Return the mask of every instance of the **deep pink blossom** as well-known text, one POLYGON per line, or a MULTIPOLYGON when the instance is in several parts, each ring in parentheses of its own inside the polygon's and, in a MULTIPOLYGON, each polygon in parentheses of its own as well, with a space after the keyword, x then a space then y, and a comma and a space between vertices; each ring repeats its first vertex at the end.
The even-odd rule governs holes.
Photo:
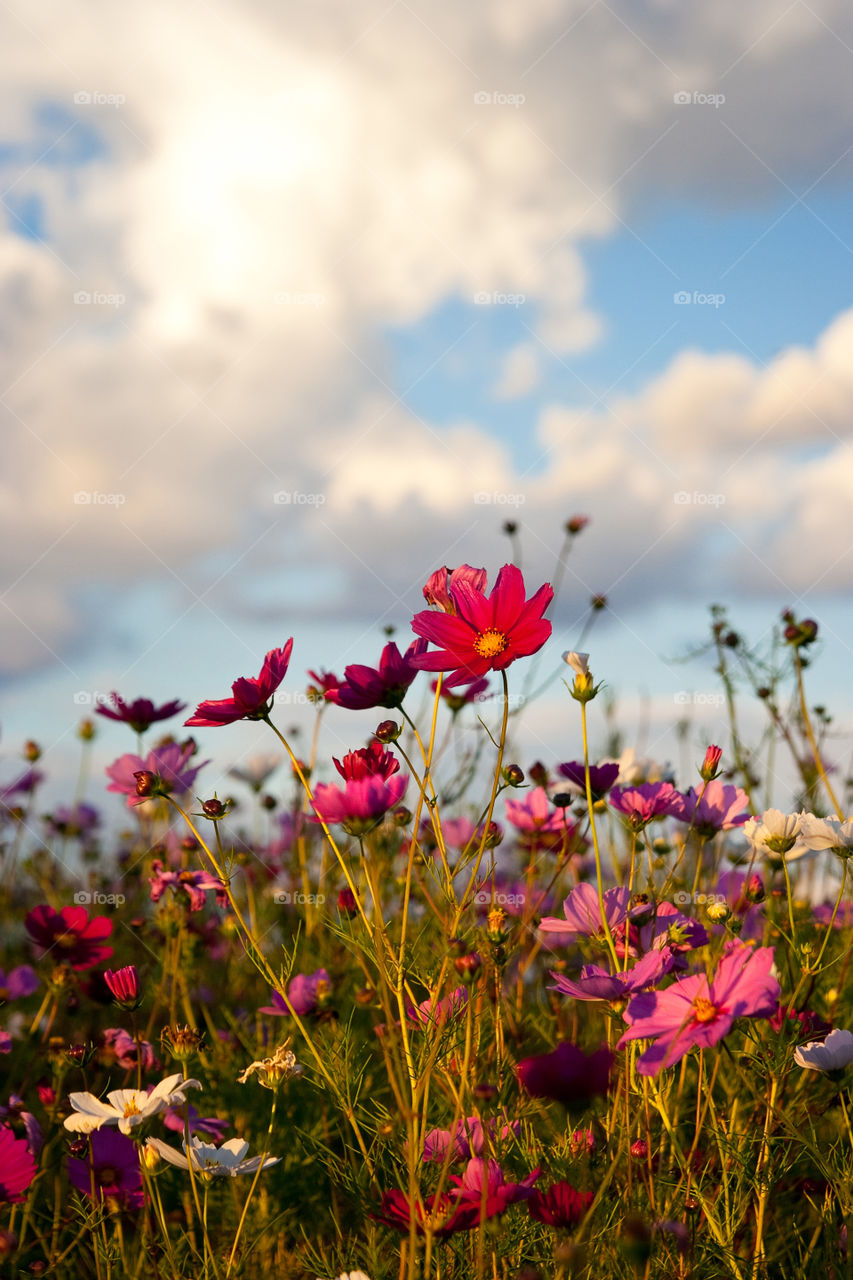
POLYGON ((228 1121, 212 1117, 201 1117, 193 1105, 187 1102, 166 1108, 160 1117, 165 1127, 176 1132, 185 1133, 187 1125, 191 1134, 195 1133, 209 1136, 221 1141, 231 1126, 228 1121))
POLYGON ((378 707, 390 709, 400 707, 409 688, 418 674, 419 668, 413 659, 427 650, 426 640, 417 640, 401 655, 395 643, 390 641, 383 649, 377 670, 361 664, 352 664, 345 668, 344 679, 337 687, 326 690, 326 700, 349 710, 360 710, 378 707))
POLYGON ((542 932, 560 934, 566 946, 580 937, 592 937, 598 939, 605 937, 604 919, 609 926, 611 934, 626 921, 631 900, 631 891, 626 887, 616 887, 606 891, 601 902, 596 887, 589 883, 583 882, 575 887, 563 903, 565 919, 550 917, 543 918, 539 926, 542 932))
POLYGON ((428 605, 435 606, 446 613, 453 614, 458 612, 452 589, 464 582, 480 593, 484 593, 487 585, 487 574, 485 569, 476 569, 466 564, 452 570, 446 567, 440 568, 430 575, 423 589, 423 595, 428 605))
POLYGON ((565 1181, 554 1183, 546 1192, 535 1188, 527 1203, 530 1216, 552 1227, 566 1229, 575 1228, 585 1215, 594 1198, 594 1192, 578 1191, 565 1181))
POLYGON ((97 1199, 114 1199, 124 1208, 140 1208, 145 1202, 145 1198, 137 1148, 131 1139, 113 1128, 106 1127, 95 1131, 89 1137, 90 1148, 86 1159, 68 1158, 68 1174, 70 1182, 81 1192, 97 1199))
POLYGON ((260 1008, 257 1012, 279 1016, 290 1016, 292 1011, 299 1017, 315 1012, 319 1004, 330 993, 331 985, 328 972, 322 968, 309 975, 297 974, 289 982, 287 988, 287 1000, 277 991, 273 990, 271 994, 271 1005, 260 1008))
POLYGON ((584 1107, 595 1097, 607 1095, 613 1055, 606 1045, 588 1055, 572 1043, 563 1040, 552 1052, 524 1059, 517 1064, 517 1075, 522 1086, 531 1096, 548 1098, 572 1107, 584 1107))
POLYGON ((120 1067, 126 1070, 130 1070, 136 1067, 141 1049, 141 1063, 143 1071, 149 1071, 160 1067, 160 1063, 155 1054, 151 1043, 144 1040, 136 1041, 135 1037, 122 1028, 107 1028, 101 1034, 101 1056, 104 1061, 114 1061, 120 1067))
POLYGON ((240 677, 232 685, 232 697, 223 699, 202 701, 198 706, 194 715, 184 723, 188 726, 217 727, 244 719, 260 720, 269 714, 272 704, 272 698, 285 676, 289 665, 293 642, 291 637, 282 648, 268 651, 258 677, 240 677))
POLYGON ((333 757, 333 762, 339 774, 347 781, 359 780, 373 776, 377 776, 387 780, 400 769, 399 762, 392 752, 386 749, 378 740, 373 739, 367 747, 348 752, 341 760, 333 757))
POLYGON ((414 633, 438 645, 438 649, 415 658, 415 665, 425 670, 451 672, 445 683, 451 688, 485 676, 488 671, 502 671, 517 658, 538 652, 551 635, 551 625, 542 615, 554 596, 550 585, 544 584, 529 601, 525 599, 525 588, 521 572, 515 565, 504 565, 489 596, 466 579, 449 585, 449 595, 456 611, 452 613, 435 613, 428 610, 417 614, 411 623, 414 633))
POLYGON ((620 1048, 633 1039, 651 1039, 655 1041, 637 1060, 637 1071, 642 1075, 654 1075, 678 1062, 693 1047, 708 1048, 727 1035, 738 1017, 768 1017, 775 1012, 780 993, 779 981, 772 975, 773 948, 753 948, 736 943, 720 961, 711 982, 703 973, 683 978, 662 991, 641 993, 633 997, 623 1015, 629 1027, 616 1046, 620 1048))
POLYGON ((154 723, 170 718, 186 708, 186 704, 177 699, 168 702, 158 707, 148 698, 138 698, 128 703, 114 691, 110 696, 111 706, 99 702, 95 709, 96 713, 116 721, 125 722, 139 734, 143 733, 154 723))
POLYGON ((127 796, 127 807, 133 807, 142 803, 146 798, 137 793, 137 773, 144 772, 154 774, 157 781, 155 791, 182 795, 192 788, 199 772, 210 761, 204 761, 197 765, 190 764, 196 745, 190 742, 182 746, 176 743, 169 743, 153 749, 145 758, 129 753, 122 756, 106 769, 106 773, 112 780, 106 790, 127 796))
POLYGON ((97 916, 90 919, 84 906, 67 906, 58 912, 46 905, 40 905, 29 912, 25 919, 25 927, 32 940, 57 962, 67 962, 77 971, 88 970, 113 955, 113 949, 103 941, 112 934, 113 924, 107 917, 97 916))
POLYGON ((736 786, 722 783, 718 778, 707 783, 702 793, 691 787, 685 794, 676 793, 668 812, 679 820, 688 823, 701 835, 712 836, 720 830, 727 830, 743 825, 749 817, 749 799, 746 792, 736 786))
POLYGON ((116 1002, 129 1008, 135 1008, 139 1001, 139 984, 138 973, 134 964, 117 970, 105 969, 104 980, 116 1002))
MULTIPOLYGON (((435 1128, 429 1131, 425 1138, 422 1158, 424 1162, 442 1162, 449 1148, 452 1148, 451 1161, 467 1160, 474 1156, 482 1156, 484 1148, 485 1137, 483 1124, 478 1117, 471 1116, 459 1121, 453 1131, 435 1128)), ((499 1136, 502 1141, 520 1134, 521 1124, 518 1121, 502 1125, 499 1136)), ((494 1145, 497 1125, 493 1117, 488 1123, 490 1143, 494 1145)))
POLYGON ((588 1001, 616 1001, 654 985, 674 967, 674 955, 667 946, 657 950, 651 950, 630 969, 613 973, 603 967, 593 964, 583 966, 579 977, 573 980, 555 972, 550 975, 556 979, 552 989, 573 998, 588 1001))
POLYGON ((228 900, 224 884, 216 877, 202 870, 186 870, 178 871, 166 870, 161 860, 154 860, 151 867, 152 875, 148 877, 151 884, 150 898, 154 903, 158 902, 168 887, 176 894, 183 892, 188 895, 190 911, 195 912, 204 908, 206 891, 215 890, 218 905, 225 906, 228 900))
POLYGON ((417 1025, 428 1026, 440 1026, 465 1010, 468 1002, 468 992, 465 987, 458 987, 448 996, 441 1000, 436 1001, 435 997, 429 997, 416 1006, 408 1006, 407 1015, 409 1021, 417 1025))
POLYGON ((425 1235, 425 1219, 429 1221, 433 1237, 441 1239, 461 1230, 471 1230, 479 1224, 479 1207, 467 1201, 461 1201, 449 1192, 423 1197, 423 1210, 417 1201, 412 1202, 399 1188, 383 1192, 381 1212, 370 1214, 374 1219, 405 1235, 409 1235, 413 1222, 417 1235, 425 1235))
POLYGON ((0 1129, 0 1203, 19 1203, 25 1199, 25 1192, 32 1182, 37 1171, 37 1164, 29 1150, 27 1140, 16 1138, 13 1130, 4 1124, 0 1129))
POLYGON ((639 829, 645 826, 655 817, 669 814, 678 794, 670 782, 659 781, 643 783, 637 786, 624 788, 613 787, 608 798, 613 808, 627 817, 632 827, 639 829))
POLYGON ((328 825, 340 824, 348 834, 355 836, 366 834, 380 823, 385 814, 399 803, 406 790, 409 781, 407 777, 396 774, 386 780, 378 774, 348 781, 343 788, 330 784, 319 784, 314 788, 313 803, 316 821, 322 821, 328 825))
POLYGON ((540 1175, 540 1169, 536 1168, 518 1183, 508 1183, 498 1162, 493 1159, 485 1160, 479 1156, 469 1160, 461 1177, 453 1176, 449 1179, 455 1188, 455 1194, 461 1203, 470 1203, 476 1205, 479 1213, 487 1219, 500 1215, 511 1205, 530 1198, 533 1193, 533 1186, 540 1175))
POLYGON ((572 845, 576 831, 576 824, 568 819, 567 811, 554 806, 544 788, 535 787, 522 794, 520 799, 506 799, 506 818, 521 834, 526 846, 532 844, 538 847, 558 848, 564 844, 567 848, 572 845))

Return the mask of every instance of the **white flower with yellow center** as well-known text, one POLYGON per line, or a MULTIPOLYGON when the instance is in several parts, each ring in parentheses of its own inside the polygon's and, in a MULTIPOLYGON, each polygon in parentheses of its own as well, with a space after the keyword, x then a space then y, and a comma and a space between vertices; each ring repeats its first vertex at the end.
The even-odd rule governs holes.
POLYGON ((191 1146, 187 1147, 186 1140, 182 1141, 184 1155, 160 1139, 148 1138, 147 1147, 155 1151, 165 1160, 179 1168, 189 1170, 191 1163, 193 1172, 206 1177, 236 1176, 240 1174, 255 1173, 261 1166, 265 1169, 280 1162, 280 1158, 263 1155, 247 1159, 248 1143, 237 1138, 231 1139, 218 1146, 202 1142, 192 1135, 191 1146))
POLYGON ((803 812, 788 815, 777 809, 768 809, 759 817, 751 817, 740 830, 758 854, 779 861, 791 862, 815 851, 804 839, 804 823, 812 816, 803 812))
POLYGON ((87 1091, 69 1094, 69 1101, 75 1112, 64 1120, 64 1128, 75 1132, 90 1133, 106 1125, 116 1125, 126 1136, 132 1128, 172 1106, 181 1105, 186 1102, 185 1090, 191 1087, 202 1089, 201 1083, 195 1079, 185 1080, 177 1073, 163 1079, 150 1093, 127 1088, 109 1092, 106 1103, 87 1091))

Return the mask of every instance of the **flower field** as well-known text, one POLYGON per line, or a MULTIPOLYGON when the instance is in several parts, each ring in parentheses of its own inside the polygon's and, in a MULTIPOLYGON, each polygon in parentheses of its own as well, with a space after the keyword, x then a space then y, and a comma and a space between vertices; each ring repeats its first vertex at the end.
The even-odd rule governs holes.
POLYGON ((853 824, 824 709, 809 706, 809 667, 819 654, 818 624, 786 611, 767 650, 752 648, 715 609, 709 641, 730 720, 724 747, 709 742, 690 777, 608 740, 606 680, 592 653, 569 652, 545 696, 559 701, 565 738, 558 758, 517 759, 517 721, 538 680, 554 591, 506 564, 490 584, 485 570, 465 565, 430 576, 409 635, 376 653, 376 665, 307 673, 316 723, 310 754, 298 755, 276 711, 281 690, 305 688, 295 637, 191 711, 192 686, 190 672, 164 706, 122 691, 80 725, 81 782, 76 795, 46 811, 38 744, 24 745, 24 769, 0 788, 2 931, 0 938, 0 1275, 71 1278, 449 1280, 849 1276, 853 1197, 851 1124, 853 887, 847 883, 853 824), (270 754, 233 768, 233 796, 213 795, 204 781, 211 755, 227 759, 229 726, 244 719, 265 726, 270 754), (86 779, 94 735, 116 745, 106 778, 86 779), (767 723, 756 744, 740 736, 744 701, 751 698, 767 723), (347 739, 352 711, 376 713, 370 741, 347 739), (103 790, 124 805, 124 829, 111 833, 103 790), (772 795, 781 756, 796 782, 790 796, 772 795), (324 727, 351 748, 333 757, 324 727))

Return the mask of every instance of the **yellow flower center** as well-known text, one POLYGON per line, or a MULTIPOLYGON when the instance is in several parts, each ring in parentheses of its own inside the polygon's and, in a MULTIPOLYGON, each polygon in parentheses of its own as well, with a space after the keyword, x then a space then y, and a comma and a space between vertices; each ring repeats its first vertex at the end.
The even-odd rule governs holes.
POLYGON ((502 653, 508 646, 508 641, 505 634, 495 629, 491 628, 481 633, 474 639, 473 646, 475 650, 481 657, 490 658, 502 653))
POLYGON ((131 1099, 125 1104, 124 1113, 125 1118, 132 1116, 141 1114, 140 1109, 135 1099, 131 1099))
POLYGON ((707 1023, 713 1020, 717 1014, 717 1010, 714 1004, 706 998, 702 997, 697 997, 693 1002, 695 1020, 700 1023, 707 1023))

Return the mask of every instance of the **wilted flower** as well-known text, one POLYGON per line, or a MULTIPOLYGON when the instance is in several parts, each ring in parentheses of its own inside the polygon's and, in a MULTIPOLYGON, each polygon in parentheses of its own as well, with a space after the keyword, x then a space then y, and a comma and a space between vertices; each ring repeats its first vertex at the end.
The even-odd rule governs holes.
POLYGON ((245 1083, 255 1074, 260 1084, 275 1091, 285 1079, 301 1076, 302 1072, 294 1054, 288 1047, 288 1042, 277 1047, 273 1056, 254 1062, 242 1072, 238 1079, 238 1083, 245 1083))

